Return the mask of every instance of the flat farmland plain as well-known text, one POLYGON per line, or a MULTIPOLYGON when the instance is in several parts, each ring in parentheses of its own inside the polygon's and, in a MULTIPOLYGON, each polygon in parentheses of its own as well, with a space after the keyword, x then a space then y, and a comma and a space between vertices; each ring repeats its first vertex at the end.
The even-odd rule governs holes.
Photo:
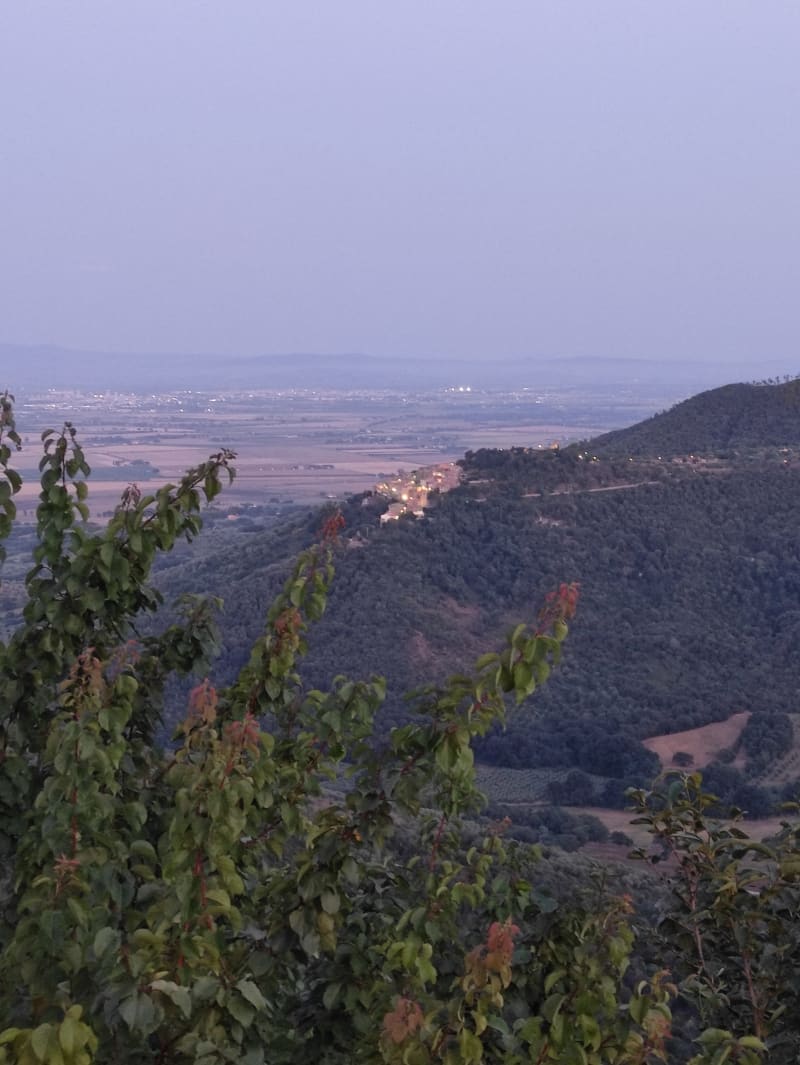
POLYGON ((100 393, 51 391, 18 396, 16 415, 24 446, 15 461, 26 482, 16 500, 23 520, 34 518, 38 492, 39 433, 72 421, 92 470, 89 504, 96 520, 110 515, 128 484, 136 484, 145 493, 180 477, 183 472, 224 447, 236 452, 236 481, 223 497, 227 506, 276 502, 310 503, 366 490, 387 474, 460 458, 467 450, 484 447, 543 446, 586 438, 633 419, 628 405, 604 400, 600 417, 596 412, 596 397, 556 394, 459 392, 329 392, 296 390, 280 392, 186 392, 167 394, 100 393))

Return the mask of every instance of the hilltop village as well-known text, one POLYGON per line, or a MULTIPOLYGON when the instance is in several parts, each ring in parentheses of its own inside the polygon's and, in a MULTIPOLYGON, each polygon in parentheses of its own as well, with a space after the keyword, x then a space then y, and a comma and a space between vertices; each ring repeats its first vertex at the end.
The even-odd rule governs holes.
POLYGON ((401 470, 393 477, 384 480, 376 484, 373 490, 375 494, 391 500, 389 507, 381 516, 381 523, 396 520, 407 513, 420 518, 428 502, 428 497, 432 492, 441 493, 448 492, 459 484, 463 470, 454 462, 446 462, 422 467, 409 472, 401 470))

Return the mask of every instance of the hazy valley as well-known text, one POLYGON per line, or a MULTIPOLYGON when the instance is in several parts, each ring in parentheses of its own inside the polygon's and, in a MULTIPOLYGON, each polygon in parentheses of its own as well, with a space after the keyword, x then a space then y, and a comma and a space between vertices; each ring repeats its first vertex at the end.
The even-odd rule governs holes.
POLYGON ((364 490, 400 469, 458 459, 470 448, 562 444, 626 424, 663 407, 675 398, 670 387, 642 387, 633 382, 603 389, 580 387, 539 389, 523 387, 514 390, 482 389, 456 378, 448 387, 423 390, 293 388, 253 390, 179 390, 157 393, 132 391, 59 389, 17 389, 17 407, 25 435, 21 466, 26 482, 18 499, 23 518, 32 518, 37 490, 34 445, 41 431, 67 419, 77 424, 93 470, 91 508, 97 518, 108 517, 128 482, 149 486, 178 478, 185 469, 203 460, 210 452, 224 447, 237 451, 237 479, 226 493, 223 505, 311 502, 364 490))

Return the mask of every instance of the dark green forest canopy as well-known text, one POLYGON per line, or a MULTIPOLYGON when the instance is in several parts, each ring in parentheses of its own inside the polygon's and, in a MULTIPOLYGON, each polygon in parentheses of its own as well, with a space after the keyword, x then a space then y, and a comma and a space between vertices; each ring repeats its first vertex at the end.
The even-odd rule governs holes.
POLYGON ((602 435, 591 441, 596 454, 607 456, 672 456, 692 453, 706 455, 772 447, 800 445, 800 378, 777 384, 732 384, 696 395, 669 410, 628 428, 602 435))
MULTIPOLYGON (((568 449, 559 453, 478 453, 473 459, 507 466, 490 478, 478 477, 441 499, 424 519, 378 525, 377 513, 357 499, 346 508, 350 530, 360 529, 359 546, 342 546, 337 562, 338 576, 325 617, 313 634, 308 681, 323 685, 338 671, 379 671, 388 674, 389 694, 380 722, 384 731, 407 717, 408 706, 398 694, 418 684, 420 676, 442 674, 500 636, 517 613, 529 613, 562 578, 582 583, 582 603, 562 672, 541 695, 536 720, 526 719, 484 742, 480 757, 512 766, 562 765, 617 777, 654 771, 653 761, 637 742, 644 736, 698 726, 746 708, 757 713, 796 711, 800 644, 800 471, 777 462, 748 466, 719 474, 638 464, 580 461, 568 449)), ((284 573, 283 557, 313 535, 320 518, 310 511, 290 526, 236 538, 237 551, 216 550, 163 571, 160 581, 168 593, 201 589, 224 596, 226 603, 222 676, 231 675, 255 630, 264 605, 284 573)))

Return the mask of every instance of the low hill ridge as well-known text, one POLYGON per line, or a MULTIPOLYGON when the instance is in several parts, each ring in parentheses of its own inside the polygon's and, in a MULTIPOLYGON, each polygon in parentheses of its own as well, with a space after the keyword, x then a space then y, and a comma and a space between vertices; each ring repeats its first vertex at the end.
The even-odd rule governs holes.
POLYGON ((626 429, 616 430, 593 439, 590 444, 595 454, 606 456, 667 457, 692 453, 709 454, 756 448, 800 445, 800 377, 777 384, 730 384, 701 393, 626 429))

